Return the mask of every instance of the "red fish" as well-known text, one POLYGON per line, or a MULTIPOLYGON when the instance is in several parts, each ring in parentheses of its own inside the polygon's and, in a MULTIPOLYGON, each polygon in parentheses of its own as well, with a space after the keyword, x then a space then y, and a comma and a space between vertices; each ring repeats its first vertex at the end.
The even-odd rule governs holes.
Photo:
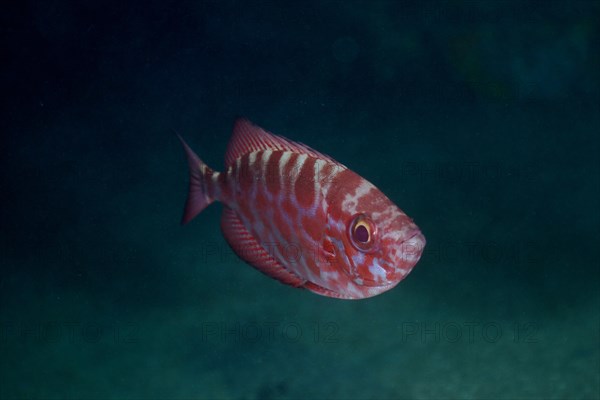
POLYGON ((219 173, 208 167, 180 137, 187 156, 190 172, 190 186, 182 223, 187 223, 215 200, 224 203, 221 227, 227 242, 238 256, 268 276, 295 287, 304 288, 321 295, 344 299, 360 299, 375 296, 394 287, 410 272, 421 256, 425 243, 425 238, 413 221, 372 184, 330 157, 301 144, 270 133, 244 119, 237 119, 225 158, 225 170, 219 173))

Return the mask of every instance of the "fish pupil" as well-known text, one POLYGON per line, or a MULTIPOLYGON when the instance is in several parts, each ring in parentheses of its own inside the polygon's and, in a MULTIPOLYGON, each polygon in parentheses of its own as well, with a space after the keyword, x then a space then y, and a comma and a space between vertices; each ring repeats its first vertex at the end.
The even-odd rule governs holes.
POLYGON ((362 243, 367 243, 369 239, 369 233, 367 229, 364 225, 360 225, 358 226, 357 226, 354 232, 354 239, 359 242, 362 243))

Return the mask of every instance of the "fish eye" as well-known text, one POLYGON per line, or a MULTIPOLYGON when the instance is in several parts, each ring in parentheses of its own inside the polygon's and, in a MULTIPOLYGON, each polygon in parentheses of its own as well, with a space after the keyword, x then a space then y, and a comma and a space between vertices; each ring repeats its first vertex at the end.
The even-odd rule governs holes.
POLYGON ((375 241, 376 227, 372 220, 364 214, 358 214, 353 217, 349 226, 349 236, 354 247, 361 252, 367 252, 373 249, 373 246, 375 241))

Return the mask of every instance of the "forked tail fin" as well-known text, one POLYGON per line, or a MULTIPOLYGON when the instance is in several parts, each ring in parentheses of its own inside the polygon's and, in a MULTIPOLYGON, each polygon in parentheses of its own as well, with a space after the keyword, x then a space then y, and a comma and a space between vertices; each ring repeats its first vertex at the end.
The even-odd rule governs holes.
POLYGON ((186 224, 199 214, 199 213, 216 199, 211 195, 214 191, 212 187, 213 183, 213 170, 206 165, 194 152, 186 143, 178 133, 177 135, 183 146, 185 151, 189 166, 190 179, 189 184, 189 191, 185 206, 184 212, 181 223, 186 224))

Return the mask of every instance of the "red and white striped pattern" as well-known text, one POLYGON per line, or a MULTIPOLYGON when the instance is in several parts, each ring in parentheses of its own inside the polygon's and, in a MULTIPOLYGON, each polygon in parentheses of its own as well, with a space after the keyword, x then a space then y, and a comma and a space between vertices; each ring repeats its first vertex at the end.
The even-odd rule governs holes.
POLYGON ((222 173, 212 171, 184 144, 190 165, 191 176, 190 191, 184 221, 188 221, 214 200, 222 201, 226 207, 222 219, 222 228, 229 244, 239 256, 264 273, 289 285, 305 288, 322 295, 347 299, 356 299, 370 297, 390 289, 406 276, 419 259, 425 243, 424 237, 413 222, 372 184, 329 157, 306 146, 269 133, 245 120, 236 120, 233 136, 226 153, 226 170, 222 173), (367 215, 377 228, 377 241, 371 251, 364 252, 352 245, 349 226, 356 214, 367 215))

